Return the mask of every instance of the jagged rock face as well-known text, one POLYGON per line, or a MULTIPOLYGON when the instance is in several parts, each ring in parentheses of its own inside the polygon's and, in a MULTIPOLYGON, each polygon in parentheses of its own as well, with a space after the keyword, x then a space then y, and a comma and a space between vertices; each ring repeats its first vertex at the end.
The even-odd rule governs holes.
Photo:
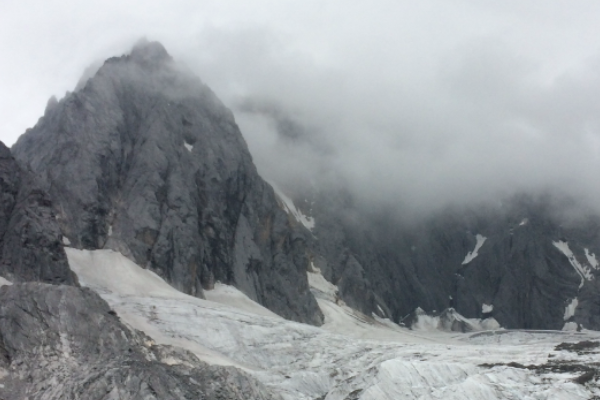
POLYGON ((141 333, 130 331, 100 297, 89 289, 36 283, 28 283, 0 287, 0 398, 7 399, 184 399, 254 399, 274 400, 279 399, 253 378, 234 368, 210 366, 200 361, 189 352, 171 347, 153 345, 152 341, 141 333))
POLYGON ((322 270, 325 277, 340 288, 340 296, 349 304, 365 313, 385 314, 400 322, 419 306, 430 314, 452 307, 467 318, 494 317, 504 328, 545 329, 562 329, 566 322, 574 322, 588 329, 600 329, 600 287, 598 281, 600 270, 592 265, 586 254, 600 254, 600 225, 598 218, 590 217, 585 224, 564 224, 544 201, 525 196, 512 198, 501 209, 447 210, 415 223, 407 224, 394 219, 391 212, 373 213, 353 203, 351 195, 324 193, 318 195, 312 209, 316 224, 313 231, 315 238, 311 245, 315 264, 322 270), (555 244, 567 242, 575 260, 587 270, 589 277, 582 278, 570 260, 555 244), (579 300, 573 316, 565 315, 565 309, 575 299, 579 300), (478 240, 485 238, 475 257, 466 258, 477 247, 478 240))
POLYGON ((51 283, 77 284, 76 277, 69 268, 66 256, 61 241, 61 231, 55 219, 55 215, 48 196, 39 186, 32 174, 20 168, 7 147, 0 141, 0 276, 14 282, 31 281, 39 281, 51 283))
POLYGON ((24 134, 12 149, 16 158, 38 174, 55 203, 63 232, 75 247, 92 249, 112 247, 162 276, 179 290, 202 297, 202 287, 208 288, 217 280, 235 285, 255 300, 288 319, 316 324, 322 323, 322 315, 308 287, 305 271, 308 263, 303 232, 292 229, 284 212, 278 207, 272 188, 259 177, 232 114, 205 85, 188 72, 182 71, 159 43, 139 43, 128 56, 109 59, 92 78, 79 84, 80 89, 49 107, 36 126, 24 134))

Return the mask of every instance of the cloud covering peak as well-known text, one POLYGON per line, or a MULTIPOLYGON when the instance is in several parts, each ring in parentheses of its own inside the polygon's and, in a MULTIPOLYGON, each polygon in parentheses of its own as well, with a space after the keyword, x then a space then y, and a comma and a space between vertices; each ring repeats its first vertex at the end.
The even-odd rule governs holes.
POLYGON ((4 34, 3 54, 11 54, 11 62, 1 68, 3 76, 14 76, 15 87, 6 79, 0 92, 12 94, 1 101, 3 132, 10 132, 7 142, 14 142, 25 111, 32 126, 51 95, 73 89, 83 68, 95 59, 123 54, 140 35, 161 41, 177 61, 183 61, 232 108, 262 175, 276 181, 315 180, 342 180, 351 185, 355 193, 370 199, 427 210, 448 204, 495 199, 521 191, 559 190, 594 203, 600 191, 594 176, 600 165, 600 53, 595 39, 600 31, 594 17, 600 12, 600 4, 593 1, 507 1, 500 4, 466 0, 451 3, 433 0, 419 2, 378 0, 375 5, 357 1, 303 2, 261 0, 249 5, 241 1, 197 2, 179 0, 167 5, 130 0, 118 6, 92 0, 84 10, 75 5, 48 14, 48 20, 36 20, 22 6, 12 5, 3 14, 5 30, 20 31, 18 20, 28 18, 35 30, 17 45, 4 34), (68 15, 77 16, 80 25, 65 24, 68 15), (56 28, 44 37, 45 22, 56 28), (58 71, 49 79, 46 71, 58 71))

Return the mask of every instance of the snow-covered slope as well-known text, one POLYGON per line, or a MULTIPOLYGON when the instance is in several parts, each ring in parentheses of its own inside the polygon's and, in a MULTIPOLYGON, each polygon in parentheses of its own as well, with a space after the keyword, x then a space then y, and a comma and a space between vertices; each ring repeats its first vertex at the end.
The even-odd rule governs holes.
POLYGON ((132 327, 143 330, 157 342, 185 347, 207 362, 234 365, 247 371, 287 399, 379 399, 587 399, 600 394, 593 379, 584 386, 572 380, 588 371, 575 368, 543 369, 549 365, 587 365, 599 355, 595 351, 582 355, 564 350, 554 350, 559 342, 598 338, 596 333, 495 331, 472 334, 412 332, 356 313, 342 304, 336 304, 335 293, 317 276, 309 277, 327 296, 317 297, 325 316, 325 326, 320 328, 283 320, 255 304, 234 288, 220 285, 204 300, 179 293, 153 274, 139 267, 118 253, 106 250, 90 251, 67 249, 70 264, 82 283, 99 292, 124 321, 132 327))

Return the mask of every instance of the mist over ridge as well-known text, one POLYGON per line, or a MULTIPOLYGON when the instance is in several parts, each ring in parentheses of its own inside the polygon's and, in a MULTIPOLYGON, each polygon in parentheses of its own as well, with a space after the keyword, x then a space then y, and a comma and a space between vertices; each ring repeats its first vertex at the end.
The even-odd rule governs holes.
POLYGON ((408 213, 426 214, 450 205, 472 205, 497 202, 519 193, 531 193, 534 197, 552 193, 558 197, 569 196, 599 212, 595 201, 600 193, 595 176, 600 167, 600 83, 597 58, 588 60, 586 64, 566 71, 549 80, 535 58, 515 52, 498 38, 471 41, 449 54, 445 54, 419 75, 397 75, 384 65, 378 74, 368 75, 357 65, 322 66, 301 53, 289 54, 278 44, 265 39, 259 53, 241 63, 236 52, 247 39, 247 32, 229 32, 228 48, 206 42, 205 59, 190 62, 203 78, 232 109, 260 172, 267 179, 291 187, 302 181, 326 187, 335 182, 347 186, 359 199, 381 205, 397 205, 408 213))
MULTIPOLYGON (((49 97, 74 89, 86 65, 116 54, 125 54, 141 35, 162 43, 177 62, 185 63, 234 113, 262 176, 276 182, 345 182, 357 196, 383 204, 402 204, 411 212, 427 213, 450 204, 471 204, 510 197, 514 193, 560 191, 595 207, 598 191, 593 174, 600 167, 598 47, 594 44, 598 31, 594 17, 600 6, 590 0, 566 5, 562 2, 510 1, 503 6, 464 0, 452 5, 433 0, 418 3, 381 0, 370 6, 357 2, 305 3, 257 1, 251 6, 236 1, 196 4, 182 0, 170 5, 157 5, 150 13, 136 13, 127 29, 107 29, 107 23, 98 24, 89 10, 97 8, 114 18, 123 18, 128 7, 116 9, 91 1, 79 18, 90 23, 85 35, 61 31, 66 24, 55 24, 55 37, 62 40, 23 38, 22 49, 11 51, 15 45, 7 42, 7 53, 13 57, 5 75, 14 77, 19 89, 6 86, 2 91, 13 95, 2 104, 5 111, 3 135, 18 135, 23 129, 13 132, 17 116, 32 126, 49 97), (35 63, 20 57, 35 43, 35 63), (35 79, 29 77, 38 63, 43 70, 35 79), (43 85, 51 70, 55 78, 43 85), (103 35, 92 35, 99 28, 103 35)), ((5 14, 18 22, 16 5, 5 14)), ((7 145, 17 138, 5 137, 7 145)))

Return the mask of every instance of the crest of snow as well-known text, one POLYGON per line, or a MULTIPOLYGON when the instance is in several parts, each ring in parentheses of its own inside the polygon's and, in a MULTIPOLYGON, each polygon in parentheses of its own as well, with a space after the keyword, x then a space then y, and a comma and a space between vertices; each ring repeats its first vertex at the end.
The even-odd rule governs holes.
POLYGON ((233 286, 224 284, 217 282, 212 290, 205 290, 204 295, 207 300, 226 305, 259 315, 267 316, 275 318, 282 318, 268 309, 255 302, 242 292, 233 286))
POLYGON ((64 237, 63 235, 62 240, 63 245, 68 246, 72 245, 71 244, 70 240, 65 236, 64 237))
POLYGON ((185 142, 184 141, 184 145, 186 149, 190 152, 192 152, 193 146, 192 144, 185 142))
POLYGON ((575 298, 565 307, 564 320, 564 321, 568 321, 567 320, 575 315, 575 311, 578 305, 578 300, 579 299, 575 298))
POLYGON ((189 297, 173 288, 157 275, 148 269, 143 269, 120 253, 112 250, 80 250, 72 248, 65 248, 71 269, 77 274, 83 286, 98 287, 110 287, 112 291, 125 295, 144 295, 158 297, 174 297, 185 299, 189 297))
POLYGON ((581 288, 584 284, 585 280, 592 280, 593 276, 589 268, 580 264, 569 247, 568 243, 563 241, 552 241, 553 245, 563 253, 568 259, 570 263, 576 271, 581 277, 581 282, 578 288, 581 288))
POLYGON ((483 303, 482 306, 482 313, 489 313, 493 311, 494 306, 483 303))
POLYGON ((315 223, 314 218, 305 216, 301 211, 297 209, 292 200, 287 196, 275 185, 271 182, 269 182, 273 188, 276 195, 280 201, 282 209, 287 213, 292 215, 295 219, 305 227, 310 230, 314 229, 315 223))
POLYGON ((487 238, 477 233, 476 238, 476 245, 473 251, 468 253, 462 263, 462 265, 465 265, 469 263, 478 256, 478 252, 479 250, 485 242, 487 238))
POLYGON ((599 262, 598 262, 594 253, 590 253, 588 249, 586 248, 584 248, 585 254, 589 264, 595 269, 598 269, 599 265, 599 262))
POLYGON ((578 327, 578 324, 575 322, 566 322, 562 329, 564 331, 576 331, 578 327))
MULTIPOLYGON (((146 333, 158 344, 169 344, 186 348, 208 363, 234 366, 246 370, 284 400, 306 400, 319 398, 337 400, 349 398, 366 399, 497 399, 588 399, 600 394, 594 387, 575 384, 571 380, 579 374, 566 372, 539 372, 505 366, 511 362, 540 365, 547 362, 549 352, 562 361, 594 362, 596 355, 582 356, 569 352, 554 352, 554 346, 566 340, 597 339, 600 335, 594 332, 584 333, 554 332, 543 341, 537 340, 533 332, 509 332, 510 345, 500 342, 505 336, 498 331, 468 334, 437 332, 431 333, 416 333, 366 316, 323 299, 317 299, 326 319, 325 327, 319 328, 259 314, 179 293, 155 275, 137 266, 120 254, 105 250, 87 251, 67 249, 70 264, 82 282, 98 292, 118 314, 123 322, 146 333), (481 367, 482 363, 499 364, 494 368, 481 367), (120 269, 126 269, 123 279, 120 269)), ((230 293, 228 286, 215 288, 219 296, 239 295, 230 293)), ((174 364, 178 360, 165 360, 174 364)))
POLYGON ((11 285, 12 285, 12 282, 8 280, 3 277, 0 276, 0 286, 11 285))

